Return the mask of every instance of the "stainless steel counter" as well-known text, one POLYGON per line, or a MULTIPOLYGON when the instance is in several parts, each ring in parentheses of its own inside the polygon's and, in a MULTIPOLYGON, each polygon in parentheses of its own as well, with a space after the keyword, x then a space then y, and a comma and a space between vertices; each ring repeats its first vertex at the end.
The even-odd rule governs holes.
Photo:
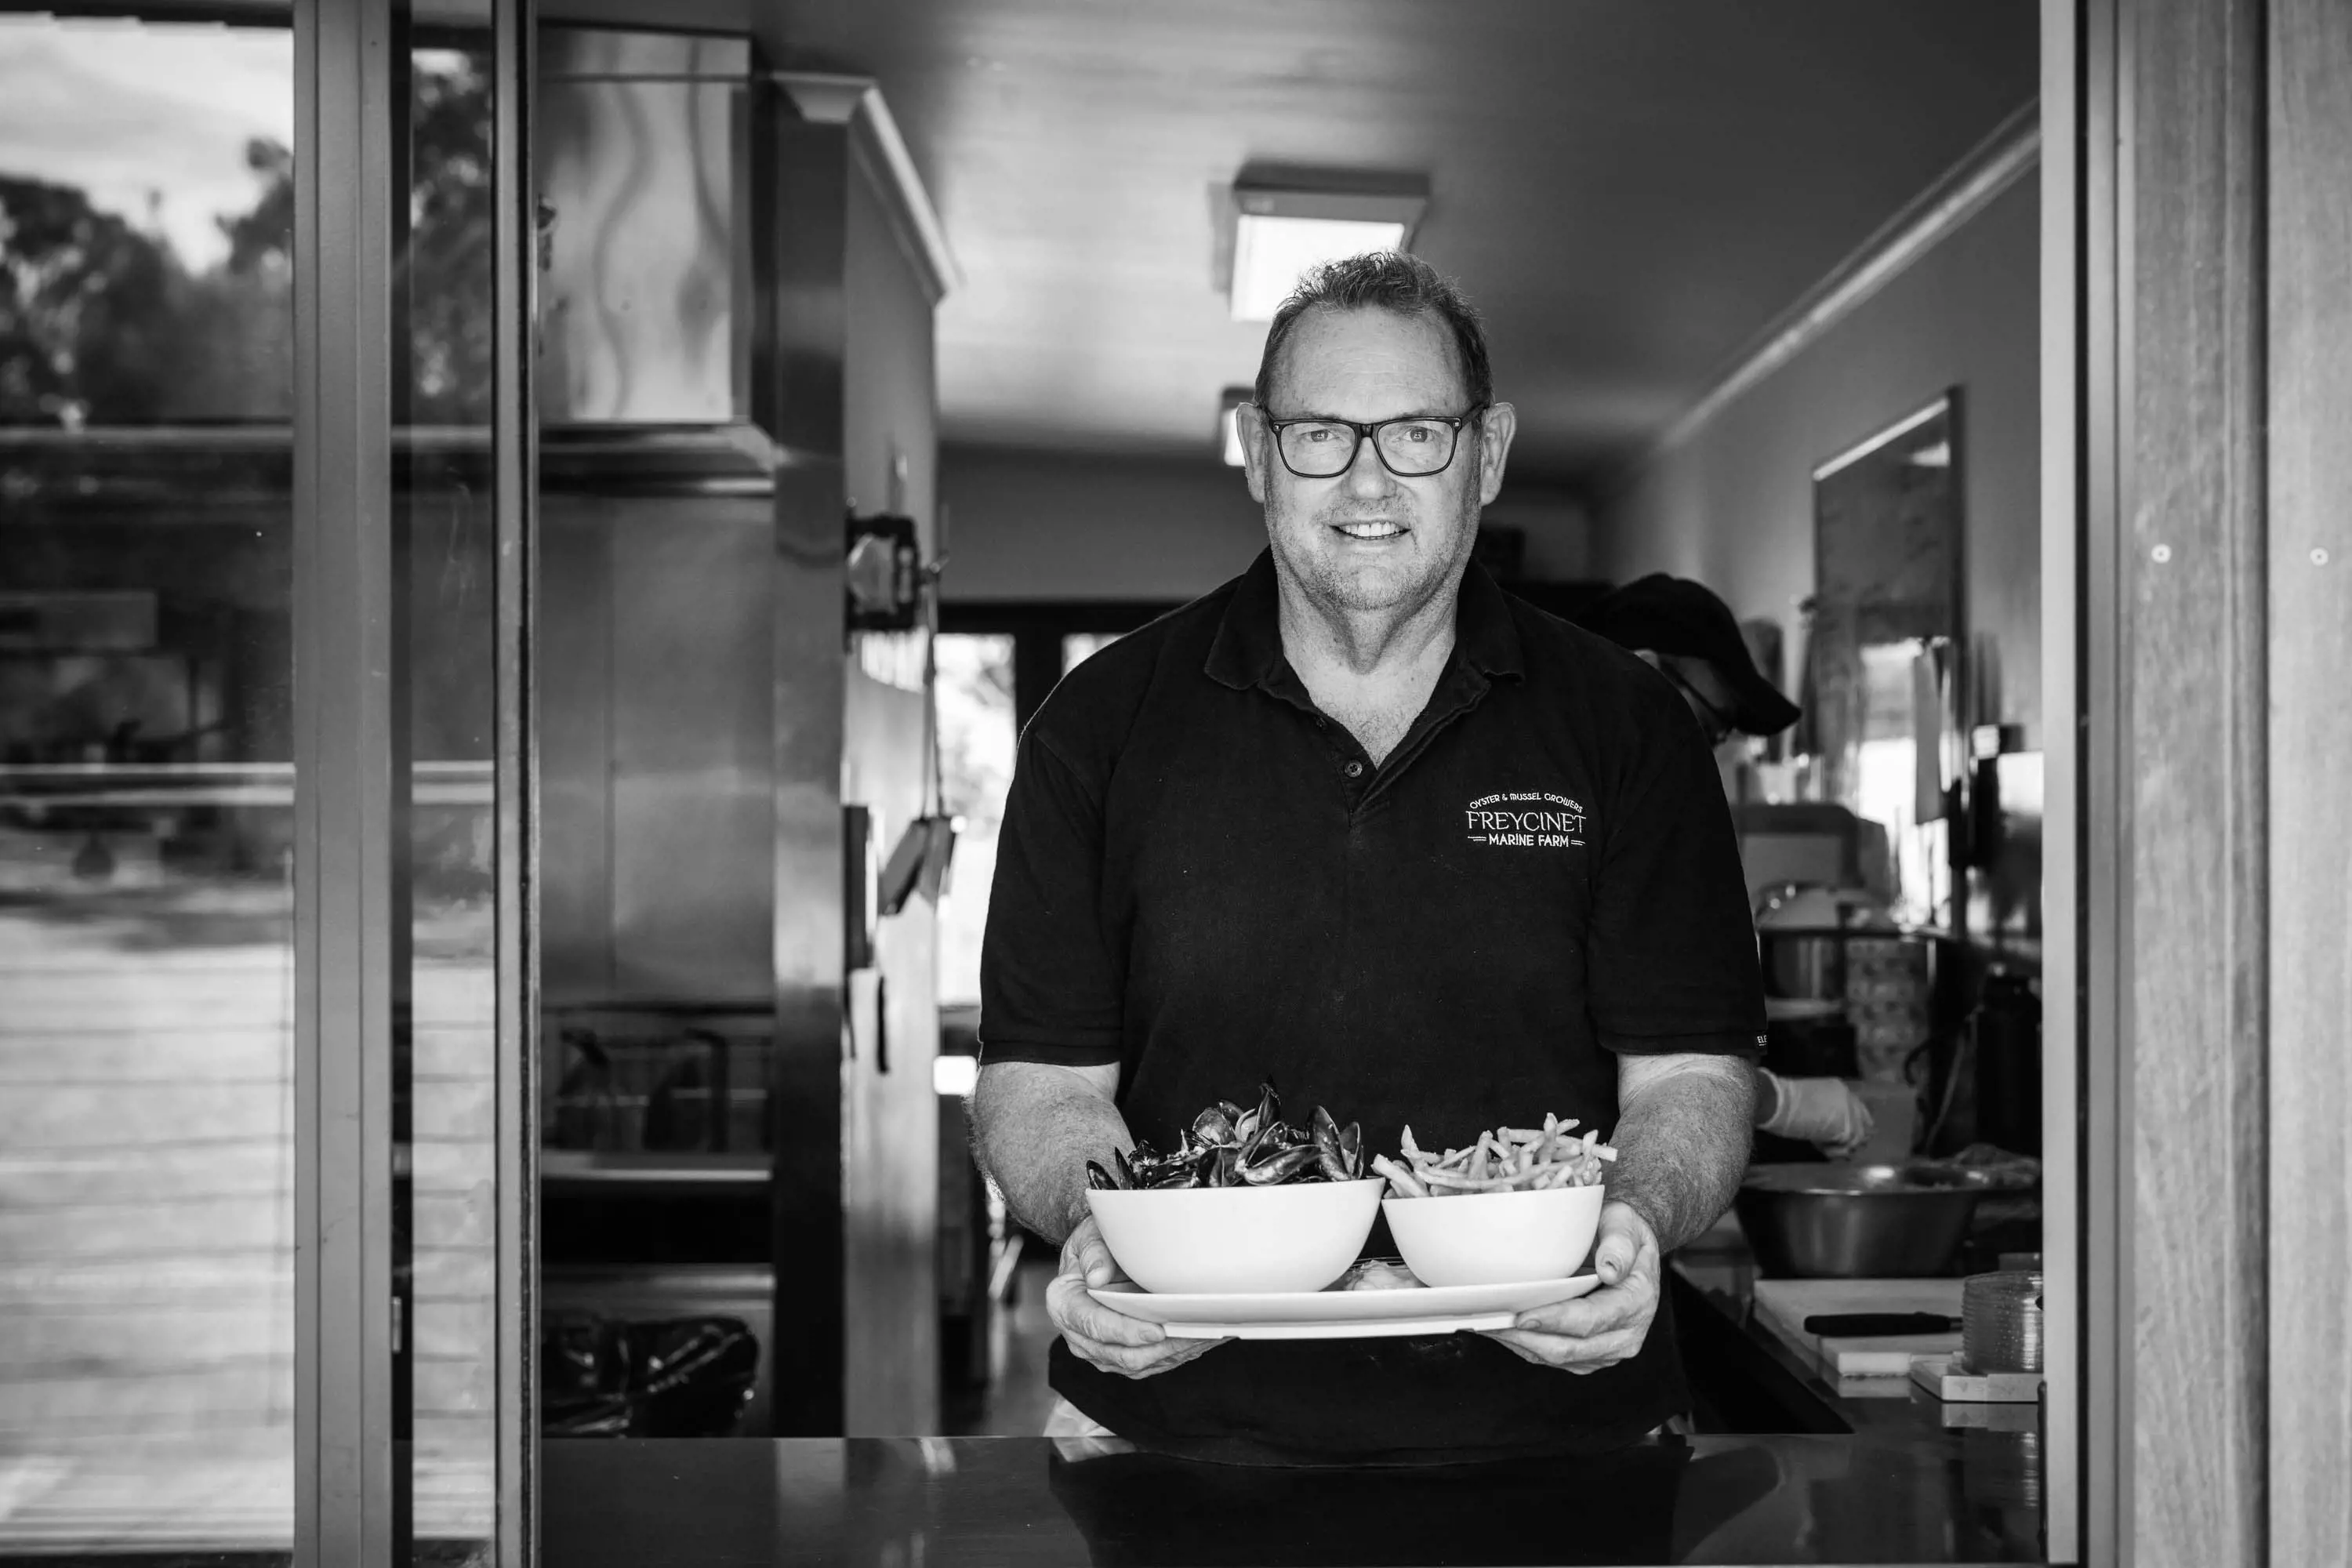
POLYGON ((2019 1445, 2020 1459, 2030 1473, 2034 1495, 2039 1498, 2039 1410, 2032 1405, 1949 1405, 1902 1377, 1840 1377, 1762 1322, 1754 1297, 1758 1270, 1735 1223, 1727 1219, 1673 1257, 1668 1268, 1695 1389, 1706 1399, 1709 1372, 1697 1363, 1711 1335, 1717 1345, 1736 1340, 1739 1364, 1725 1370, 1748 1381, 1749 1402, 1740 1409, 1749 1430, 1758 1426, 1758 1400, 1778 1407, 1765 1414, 1777 1429, 1900 1435, 1997 1429, 2000 1436, 2028 1439, 2019 1445))

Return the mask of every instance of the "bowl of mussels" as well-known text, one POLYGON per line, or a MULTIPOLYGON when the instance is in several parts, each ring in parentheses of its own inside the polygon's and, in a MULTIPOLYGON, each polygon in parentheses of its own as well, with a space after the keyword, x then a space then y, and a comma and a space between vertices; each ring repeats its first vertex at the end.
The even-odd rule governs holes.
POLYGON ((1305 1126, 1285 1122, 1275 1089, 1267 1083, 1254 1109, 1222 1101, 1202 1110, 1166 1154, 1145 1143, 1113 1157, 1113 1169, 1088 1161, 1088 1202, 1112 1258, 1139 1286, 1156 1294, 1249 1294, 1319 1290, 1333 1283, 1353 1265, 1377 1217, 1384 1180, 1368 1174, 1360 1125, 1341 1126, 1319 1105, 1305 1126))

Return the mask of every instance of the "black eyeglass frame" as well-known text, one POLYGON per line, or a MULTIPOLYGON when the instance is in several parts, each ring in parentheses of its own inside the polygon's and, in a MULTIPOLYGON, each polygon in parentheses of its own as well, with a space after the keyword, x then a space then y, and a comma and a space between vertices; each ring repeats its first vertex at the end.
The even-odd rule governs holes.
POLYGON ((1254 405, 1273 437, 1272 445, 1286 469, 1295 477, 1305 479, 1336 479, 1344 476, 1354 465, 1367 438, 1370 440, 1378 460, 1386 471, 1397 478, 1431 478, 1447 471, 1457 456, 1464 426, 1481 418, 1493 404, 1478 403, 1460 416, 1415 415, 1367 423, 1314 415, 1282 420, 1272 418, 1261 405, 1254 405), (1444 462, 1433 468, 1417 472, 1401 471, 1389 462, 1378 440, 1378 432, 1391 425, 1433 422, 1447 425, 1454 437, 1444 462), (1297 469, 1283 449, 1281 436, 1285 428, 1307 424, 1343 426, 1354 432, 1355 440, 1344 463, 1329 473, 1304 473, 1297 469))
POLYGON ((1681 691, 1698 706, 1709 722, 1708 734, 1710 747, 1718 746, 1740 732, 1735 717, 1719 708, 1671 664, 1661 658, 1656 668, 1681 691))

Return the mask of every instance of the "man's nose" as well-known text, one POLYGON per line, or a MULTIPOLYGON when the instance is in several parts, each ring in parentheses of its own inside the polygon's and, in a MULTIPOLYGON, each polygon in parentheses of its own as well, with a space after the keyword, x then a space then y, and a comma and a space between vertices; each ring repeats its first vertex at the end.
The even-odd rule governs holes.
POLYGON ((1375 500, 1388 494, 1393 486, 1393 479, 1381 460, 1374 440, 1369 437, 1360 441, 1354 459, 1344 477, 1346 490, 1351 497, 1366 500, 1375 500))

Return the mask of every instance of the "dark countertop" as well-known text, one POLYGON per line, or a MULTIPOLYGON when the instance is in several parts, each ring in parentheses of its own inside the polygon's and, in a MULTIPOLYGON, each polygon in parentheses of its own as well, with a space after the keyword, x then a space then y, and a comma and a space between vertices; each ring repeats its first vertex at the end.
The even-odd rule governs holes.
POLYGON ((664 1568, 664 1564, 838 1564, 864 1568, 946 1568, 1001 1564, 1382 1564, 1926 1563, 2032 1561, 2036 1553, 2007 1523, 2033 1511, 2013 1450, 2021 1434, 1949 1433, 1662 1437, 1602 1458, 1391 1470, 1298 1471, 1208 1466, 1134 1453, 1077 1458, 1071 1444, 1041 1437, 554 1441, 543 1448, 543 1561, 554 1568, 664 1568))
POLYGON ((1601 1458, 1400 1469, 1243 1469, 1129 1453, 1088 1456, 1079 1444, 1034 1436, 938 1438, 684 1438, 680 1441, 559 1441, 543 1448, 543 1555, 550 1568, 664 1568, 670 1563, 839 1563, 846 1568, 944 1568, 1069 1563, 1960 1563, 1966 1561, 2034 1561, 2034 1489, 2019 1451, 2031 1434, 1933 1430, 1795 1436, 1664 1436, 1601 1458))
POLYGON ((1038 1437, 553 1441, 543 1446, 543 1561, 554 1568, 663 1568, 667 1564, 840 1564, 846 1568, 958 1568, 998 1564, 1387 1564, 1927 1563, 2038 1561, 2039 1434, 1957 1425, 1934 1398, 1840 1384, 1748 1320, 1747 1288, 1754 1274, 1735 1230, 1696 1243, 1675 1259, 1677 1312, 1712 1340, 1723 1381, 1748 1422, 1801 1428, 1658 1437, 1603 1458, 1349 1471, 1265 1469, 1205 1465, 1038 1437))

